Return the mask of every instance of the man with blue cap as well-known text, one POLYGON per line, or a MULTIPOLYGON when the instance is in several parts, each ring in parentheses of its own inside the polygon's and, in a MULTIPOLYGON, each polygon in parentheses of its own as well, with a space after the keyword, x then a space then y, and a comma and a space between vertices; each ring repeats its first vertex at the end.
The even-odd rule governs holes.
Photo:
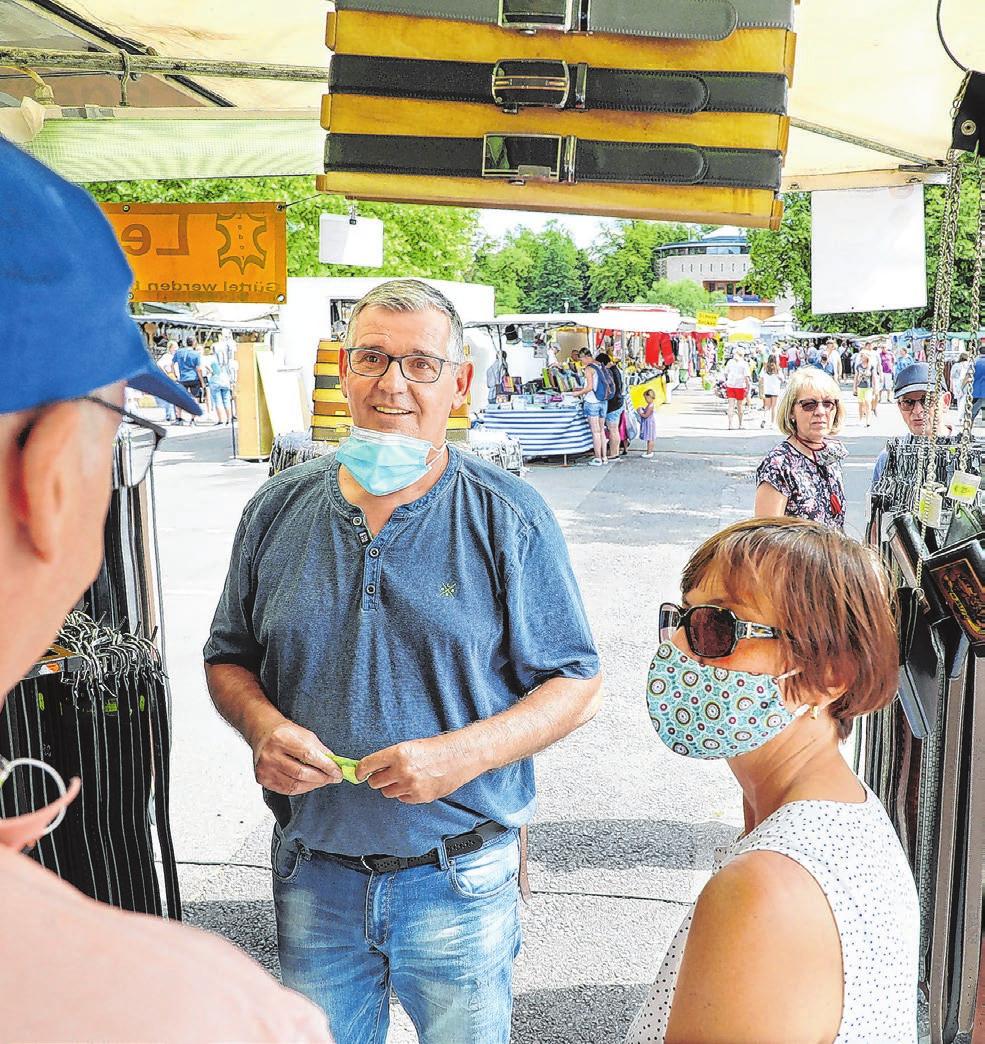
MULTIPOLYGON (((154 364, 126 307, 132 275, 110 227, 91 198, 12 145, 0 139, 0 348, 4 358, 0 393, 0 701, 44 651, 96 573, 102 557, 103 529, 111 492, 111 453, 121 418, 164 435, 164 430, 122 410, 125 386, 155 395, 197 415, 201 408, 154 364)), ((186 1041, 190 1040, 313 1041, 330 1039, 324 1018, 304 1000, 284 989, 232 946, 212 936, 157 919, 116 910, 88 898, 22 853, 53 827, 81 788, 76 778, 51 805, 20 817, 0 818, 0 919, 7 948, 0 983, 0 1034, 6 1040, 186 1041)))
MULTIPOLYGON (((929 435, 929 413, 927 407, 927 395, 929 380, 929 368, 926 362, 911 363, 896 374, 893 389, 894 399, 911 436, 929 435)), ((939 394, 937 414, 937 433, 939 437, 951 434, 951 427, 945 423, 946 412, 950 404, 951 398, 949 393, 943 391, 939 394)), ((873 473, 872 486, 877 486, 885 469, 889 453, 886 447, 877 458, 873 473)))

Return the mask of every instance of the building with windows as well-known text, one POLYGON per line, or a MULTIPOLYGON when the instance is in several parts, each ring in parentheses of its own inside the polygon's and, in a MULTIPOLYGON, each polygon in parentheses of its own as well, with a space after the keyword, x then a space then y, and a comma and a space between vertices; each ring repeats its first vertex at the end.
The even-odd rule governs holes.
POLYGON ((675 282, 690 280, 700 285, 708 292, 724 294, 727 319, 738 320, 749 317, 764 320, 785 309, 792 307, 792 299, 775 302, 763 301, 757 296, 745 292, 744 283, 751 268, 750 251, 746 230, 733 226, 723 226, 699 238, 665 245, 655 250, 654 265, 656 278, 675 282))
POLYGON ((655 273, 657 278, 675 282, 687 279, 702 285, 709 292, 720 292, 730 296, 742 294, 744 280, 750 269, 749 245, 745 231, 734 226, 724 226, 698 239, 668 244, 657 249, 655 256, 655 273))

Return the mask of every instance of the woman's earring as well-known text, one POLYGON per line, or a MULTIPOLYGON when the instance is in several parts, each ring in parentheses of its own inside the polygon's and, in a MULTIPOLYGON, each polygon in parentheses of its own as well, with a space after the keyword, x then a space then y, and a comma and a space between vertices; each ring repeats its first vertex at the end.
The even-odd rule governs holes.
POLYGON ((818 718, 820 708, 816 705, 812 705, 810 709, 810 715, 813 720, 817 720, 818 718))

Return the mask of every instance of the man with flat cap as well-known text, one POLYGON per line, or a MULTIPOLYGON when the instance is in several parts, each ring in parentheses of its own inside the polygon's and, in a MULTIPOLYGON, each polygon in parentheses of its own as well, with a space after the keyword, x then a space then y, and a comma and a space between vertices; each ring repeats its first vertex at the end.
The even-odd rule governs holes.
MULTIPOLYGON (((4 376, 0 392, 0 703, 47 647, 100 566, 105 519, 111 492, 111 453, 120 420, 148 426, 122 409, 125 386, 155 395, 195 415, 201 408, 152 361, 126 306, 132 275, 110 227, 91 198, 14 146, 0 139, 0 342, 4 376)), ((81 789, 76 778, 53 804, 20 817, 0 819, 0 921, 4 942, 4 964, 0 979, 0 1038, 21 1041, 322 1041, 330 1039, 324 1018, 310 1003, 283 988, 232 946, 212 936, 151 917, 120 911, 91 900, 23 853, 53 827, 81 789)), ((10 777, 10 764, 0 764, 0 786, 10 777)))
MULTIPOLYGON (((929 413, 927 407, 927 398, 929 378, 928 363, 910 363, 898 372, 894 380, 893 391, 894 399, 911 436, 929 435, 929 413)), ((949 393, 941 392, 939 396, 937 415, 937 437, 951 435, 951 427, 945 423, 946 413, 951 401, 949 393)), ((873 488, 880 482, 888 460, 889 452, 888 447, 882 450, 875 464, 872 481, 873 488)))

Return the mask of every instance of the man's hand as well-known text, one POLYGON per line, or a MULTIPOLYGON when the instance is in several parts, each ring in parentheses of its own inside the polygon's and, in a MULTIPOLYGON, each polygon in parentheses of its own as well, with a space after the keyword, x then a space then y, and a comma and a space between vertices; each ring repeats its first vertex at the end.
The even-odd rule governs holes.
POLYGON ((428 803, 448 795, 483 772, 485 768, 474 758, 467 758, 462 749, 462 744, 451 736, 435 737, 402 742, 374 753, 362 759, 356 769, 356 776, 361 779, 368 777, 368 786, 379 791, 386 797, 409 803, 428 803))
POLYGON ((343 777, 340 768, 328 757, 332 753, 313 732, 285 719, 259 735, 252 745, 255 775, 260 784, 273 792, 289 796, 304 794, 326 785, 340 783, 343 777))

